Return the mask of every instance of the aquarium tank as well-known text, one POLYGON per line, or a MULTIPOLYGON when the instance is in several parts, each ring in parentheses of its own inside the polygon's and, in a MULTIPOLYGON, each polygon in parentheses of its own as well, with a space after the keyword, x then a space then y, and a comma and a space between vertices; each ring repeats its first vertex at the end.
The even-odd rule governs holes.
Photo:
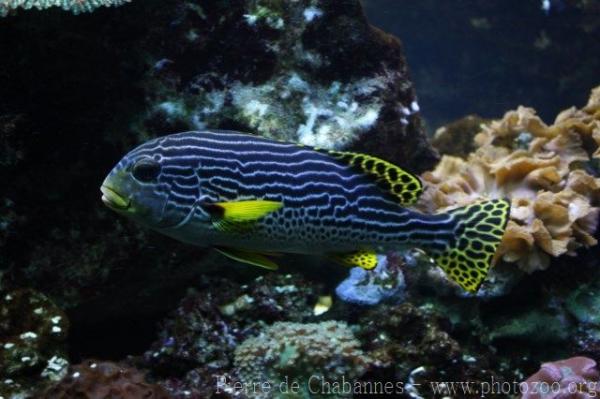
POLYGON ((395 398, 592 398, 600 395, 600 307, 600 0, 0 0, 0 399, 301 399, 390 397, 395 398))

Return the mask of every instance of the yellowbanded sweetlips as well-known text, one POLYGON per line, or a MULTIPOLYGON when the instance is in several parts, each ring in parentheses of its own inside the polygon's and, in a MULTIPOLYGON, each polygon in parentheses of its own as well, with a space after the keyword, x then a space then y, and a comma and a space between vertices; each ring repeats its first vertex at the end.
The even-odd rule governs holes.
POLYGON ((510 206, 506 200, 499 199, 478 203, 441 214, 428 215, 409 210, 424 189, 418 178, 391 163, 366 154, 318 149, 230 131, 206 130, 174 134, 150 140, 131 151, 114 167, 102 184, 103 201, 110 208, 148 227, 181 241, 203 247, 211 247, 236 260, 269 269, 276 269, 277 265, 272 258, 278 253, 323 254, 343 264, 370 269, 377 265, 376 253, 407 248, 420 248, 427 252, 452 280, 469 292, 476 292, 487 275, 507 222, 510 206))

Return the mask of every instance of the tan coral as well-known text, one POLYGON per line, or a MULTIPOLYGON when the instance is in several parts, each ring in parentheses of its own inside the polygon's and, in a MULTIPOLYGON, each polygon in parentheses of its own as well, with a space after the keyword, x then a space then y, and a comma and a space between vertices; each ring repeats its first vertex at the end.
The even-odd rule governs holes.
POLYGON ((434 171, 424 173, 422 178, 427 188, 419 204, 422 209, 428 211, 441 211, 488 198, 510 198, 512 203, 511 217, 498 253, 506 262, 515 262, 524 270, 529 272, 547 268, 551 258, 567 254, 572 256, 579 247, 596 245, 597 241, 593 236, 598 224, 600 196, 600 180, 586 171, 583 167, 596 157, 600 162, 600 87, 594 89, 587 105, 581 109, 571 108, 559 113, 553 125, 548 126, 536 115, 533 109, 520 106, 517 110, 507 112, 501 120, 482 125, 482 131, 475 136, 476 149, 466 159, 445 155, 434 171))

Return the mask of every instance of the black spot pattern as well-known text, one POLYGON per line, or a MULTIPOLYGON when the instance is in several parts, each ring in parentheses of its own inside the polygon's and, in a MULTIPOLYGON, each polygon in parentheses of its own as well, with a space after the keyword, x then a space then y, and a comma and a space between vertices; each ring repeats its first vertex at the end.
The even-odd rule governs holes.
POLYGON ((422 192, 423 188, 421 181, 415 176, 394 165, 391 163, 369 155, 357 153, 332 151, 317 149, 317 151, 323 152, 341 161, 373 179, 380 189, 387 193, 391 194, 399 201, 401 205, 411 205, 415 203, 422 192))
POLYGON ((457 222, 455 245, 448 247, 444 250, 435 252, 433 256, 437 263, 447 274, 453 280, 466 290, 473 293, 477 291, 484 280, 492 264, 494 255, 501 241, 508 219, 510 211, 510 203, 505 200, 492 200, 481 204, 477 204, 457 209, 450 212, 457 222))

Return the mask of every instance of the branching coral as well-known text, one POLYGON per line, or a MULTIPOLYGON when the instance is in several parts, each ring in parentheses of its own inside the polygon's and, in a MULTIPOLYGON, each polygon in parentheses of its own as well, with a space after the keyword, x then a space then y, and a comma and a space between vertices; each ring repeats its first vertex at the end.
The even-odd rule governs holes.
MULTIPOLYGON (((269 397, 284 383, 289 386, 295 383, 299 388, 292 397, 307 397, 308 393, 318 393, 321 382, 339 382, 343 379, 351 380, 363 374, 370 361, 362 352, 359 341, 355 338, 349 326, 342 322, 329 321, 320 323, 300 323, 278 322, 262 331, 260 335, 246 340, 235 351, 235 362, 239 377, 246 386, 254 386, 251 396, 256 398, 269 397)), ((321 397, 317 394, 310 397, 321 397)))
POLYGON ((77 14, 84 12, 90 12, 99 7, 104 6, 116 6, 124 4, 132 0, 0 0, 0 16, 6 16, 10 11, 18 8, 31 9, 31 8, 44 9, 52 7, 59 7, 77 14))
POLYGON ((594 163, 600 159, 600 86, 593 91, 588 104, 581 109, 570 108, 560 113, 552 126, 546 125, 531 108, 520 107, 516 110, 506 113, 502 119, 483 126, 483 130, 475 138, 477 149, 465 159, 445 155, 436 169, 422 176, 428 187, 420 205, 430 211, 440 210, 470 203, 485 198, 509 197, 512 201, 511 217, 499 253, 505 261, 518 263, 522 269, 529 272, 547 268, 550 258, 566 254, 573 255, 579 247, 596 245, 596 240, 593 236, 598 223, 600 190, 600 179, 594 176, 594 163))

